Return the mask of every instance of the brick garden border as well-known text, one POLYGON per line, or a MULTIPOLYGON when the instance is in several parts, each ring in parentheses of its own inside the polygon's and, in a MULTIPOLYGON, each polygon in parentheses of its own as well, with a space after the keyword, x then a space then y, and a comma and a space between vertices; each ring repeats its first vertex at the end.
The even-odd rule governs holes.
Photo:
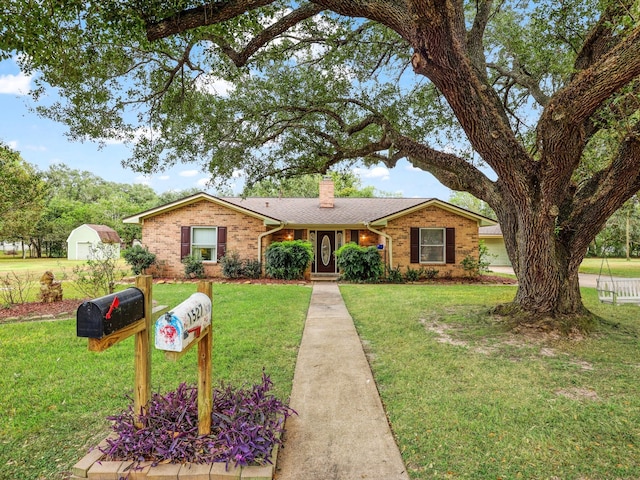
POLYGON ((227 470, 225 462, 209 464, 180 464, 168 463, 151 466, 151 462, 143 462, 134 466, 142 468, 133 468, 135 461, 105 461, 100 448, 107 445, 105 440, 76 463, 72 469, 70 480, 118 480, 122 478, 128 480, 272 480, 275 470, 279 444, 274 445, 270 459, 272 463, 260 466, 234 467, 230 465, 227 470))

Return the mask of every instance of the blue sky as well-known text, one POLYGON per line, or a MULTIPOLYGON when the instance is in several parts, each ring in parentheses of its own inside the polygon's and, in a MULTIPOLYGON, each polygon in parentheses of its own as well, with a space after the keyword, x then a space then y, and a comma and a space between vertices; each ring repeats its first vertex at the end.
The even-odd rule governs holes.
MULTIPOLYGON (((51 164, 65 164, 73 169, 89 171, 105 180, 121 183, 144 183, 159 193, 171 190, 182 190, 197 187, 210 193, 216 193, 206 188, 207 174, 198 170, 195 164, 183 164, 156 175, 145 177, 121 166, 121 161, 129 157, 129 148, 122 144, 110 144, 101 149, 93 142, 70 142, 65 135, 66 128, 61 124, 40 117, 31 109, 34 105, 27 93, 33 84, 32 79, 21 72, 13 60, 7 60, 0 63, 0 140, 19 152, 24 159, 41 170, 47 170, 51 164)), ((355 169, 355 173, 360 177, 364 186, 372 186, 381 191, 400 194, 404 197, 438 198, 447 201, 451 192, 428 173, 414 168, 403 159, 393 170, 382 166, 355 169)), ((237 194, 242 189, 242 178, 235 178, 231 184, 237 194)))

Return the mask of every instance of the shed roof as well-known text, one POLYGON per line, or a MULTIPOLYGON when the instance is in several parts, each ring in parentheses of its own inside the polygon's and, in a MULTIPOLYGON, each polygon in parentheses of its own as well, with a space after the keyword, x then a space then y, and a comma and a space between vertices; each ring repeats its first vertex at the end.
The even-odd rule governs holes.
POLYGON ((102 243, 121 243, 122 241, 117 232, 111 228, 105 225, 89 224, 85 224, 90 228, 94 230, 98 235, 102 243))

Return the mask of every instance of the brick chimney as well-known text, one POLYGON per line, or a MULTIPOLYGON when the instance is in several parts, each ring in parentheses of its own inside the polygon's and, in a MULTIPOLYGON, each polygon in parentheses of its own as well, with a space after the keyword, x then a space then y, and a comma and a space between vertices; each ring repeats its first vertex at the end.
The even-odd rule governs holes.
POLYGON ((334 208, 334 184, 331 178, 325 175, 320 182, 319 187, 319 199, 321 208, 334 208))

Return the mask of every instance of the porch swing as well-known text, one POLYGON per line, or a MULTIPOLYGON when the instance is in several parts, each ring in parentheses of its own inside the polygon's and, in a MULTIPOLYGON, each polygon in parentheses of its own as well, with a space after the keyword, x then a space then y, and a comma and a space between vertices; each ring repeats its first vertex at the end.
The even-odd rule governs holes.
POLYGON ((625 303, 640 304, 640 278, 613 278, 606 254, 602 258, 600 271, 596 283, 596 288, 600 303, 609 303, 615 305, 625 303), (602 271, 605 262, 606 262, 609 275, 609 278, 602 278, 602 271))

